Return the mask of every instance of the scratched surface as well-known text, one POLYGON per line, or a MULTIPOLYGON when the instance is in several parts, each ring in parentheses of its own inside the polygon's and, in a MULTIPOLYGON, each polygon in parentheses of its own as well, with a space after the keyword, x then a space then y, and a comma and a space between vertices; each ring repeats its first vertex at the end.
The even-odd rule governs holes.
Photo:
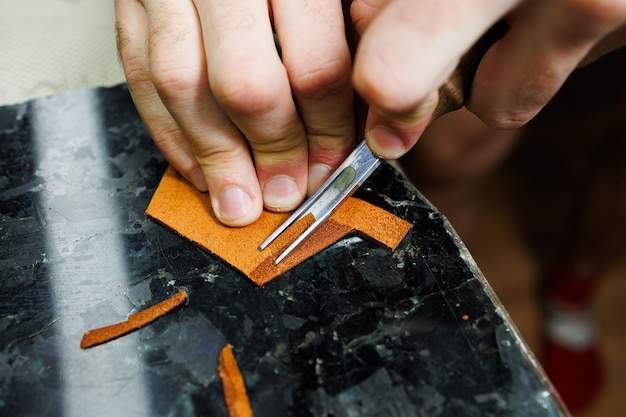
POLYGON ((393 254, 358 236, 348 237, 261 288, 214 257, 146 218, 143 213, 166 166, 144 129, 125 88, 81 90, 0 109, 0 416, 227 416, 217 369, 217 357, 224 344, 231 343, 245 380, 255 416, 555 416, 564 415, 534 361, 466 250, 437 211, 385 164, 359 192, 359 196, 412 222, 415 226, 393 254), (83 331, 127 319, 127 315, 164 299, 184 286, 189 292, 189 303, 137 332, 89 350, 79 349, 83 331))

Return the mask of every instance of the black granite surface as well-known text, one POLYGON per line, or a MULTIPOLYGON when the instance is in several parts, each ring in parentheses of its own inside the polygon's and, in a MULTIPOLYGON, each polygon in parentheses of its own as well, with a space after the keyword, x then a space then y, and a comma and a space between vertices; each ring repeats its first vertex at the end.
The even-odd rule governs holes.
POLYGON ((418 195, 390 166, 384 164, 357 195, 391 211, 415 224, 394 254, 358 236, 350 236, 261 288, 216 258, 145 217, 144 211, 166 166, 147 134, 123 85, 110 89, 81 90, 0 109, 0 416, 227 416, 221 384, 217 371, 217 357, 224 344, 232 343, 256 416, 560 416, 565 414, 508 318, 465 249, 438 212, 418 195), (89 350, 79 349, 83 331, 124 320, 128 315, 164 299, 183 287, 190 293, 187 304, 134 333, 89 350))

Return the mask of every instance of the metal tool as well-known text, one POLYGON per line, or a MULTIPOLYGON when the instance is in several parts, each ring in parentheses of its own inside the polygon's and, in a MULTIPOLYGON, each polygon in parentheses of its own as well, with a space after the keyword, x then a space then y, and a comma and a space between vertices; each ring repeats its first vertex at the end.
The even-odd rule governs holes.
POLYGON ((277 265, 303 241, 332 215, 342 202, 354 192, 371 174, 380 164, 381 160, 372 154, 364 140, 359 145, 321 186, 316 193, 309 198, 259 246, 259 250, 263 250, 267 246, 285 230, 294 223, 311 213, 315 220, 286 250, 279 255, 273 263, 277 265))
MULTIPOLYGON (((357 147, 318 190, 315 194, 305 201, 292 215, 261 243, 258 250, 263 250, 290 226, 311 213, 315 220, 299 237, 276 258, 273 264, 277 265, 330 217, 335 211, 375 170, 382 161, 372 154, 364 140, 357 147)), ((431 118, 431 122, 444 114, 458 109, 462 107, 470 90, 472 81, 480 60, 488 48, 497 40, 502 37, 508 28, 505 22, 500 22, 492 28, 462 57, 458 66, 446 83, 439 89, 439 102, 431 118)))

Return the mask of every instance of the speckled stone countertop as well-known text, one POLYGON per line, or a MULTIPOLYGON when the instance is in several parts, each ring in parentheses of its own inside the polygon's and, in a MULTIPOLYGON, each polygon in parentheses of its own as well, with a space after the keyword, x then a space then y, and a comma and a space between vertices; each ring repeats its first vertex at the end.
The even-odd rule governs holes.
POLYGON ((144 211, 166 167, 147 134, 124 87, 80 90, 0 109, 0 416, 228 416, 216 364, 222 346, 232 344, 256 416, 567 416, 556 396, 470 256, 442 216, 389 166, 384 164, 357 194, 415 224, 394 254, 356 235, 346 238, 261 288, 216 258, 145 217, 144 211), (187 304, 132 334, 86 351, 78 346, 84 331, 124 320, 132 313, 163 300, 182 287, 190 293, 187 304))

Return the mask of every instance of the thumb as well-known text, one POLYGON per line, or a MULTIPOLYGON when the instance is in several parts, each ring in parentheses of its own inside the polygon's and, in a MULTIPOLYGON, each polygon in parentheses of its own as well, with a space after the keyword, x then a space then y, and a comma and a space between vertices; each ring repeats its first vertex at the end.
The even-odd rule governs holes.
POLYGON ((482 2, 478 0, 450 0, 446 2, 416 2, 412 0, 396 0, 387 4, 369 23, 363 32, 354 61, 353 80, 356 91, 371 107, 366 126, 366 138, 373 152, 384 158, 397 158, 413 146, 431 119, 440 97, 439 89, 450 81, 462 58, 477 40, 519 0, 506 0, 482 2))
POLYGON ((365 138, 371 151, 380 158, 387 159, 398 159, 414 146, 430 122, 439 101, 439 95, 436 90, 416 107, 405 112, 392 112, 371 106, 368 113, 365 130, 365 138))

